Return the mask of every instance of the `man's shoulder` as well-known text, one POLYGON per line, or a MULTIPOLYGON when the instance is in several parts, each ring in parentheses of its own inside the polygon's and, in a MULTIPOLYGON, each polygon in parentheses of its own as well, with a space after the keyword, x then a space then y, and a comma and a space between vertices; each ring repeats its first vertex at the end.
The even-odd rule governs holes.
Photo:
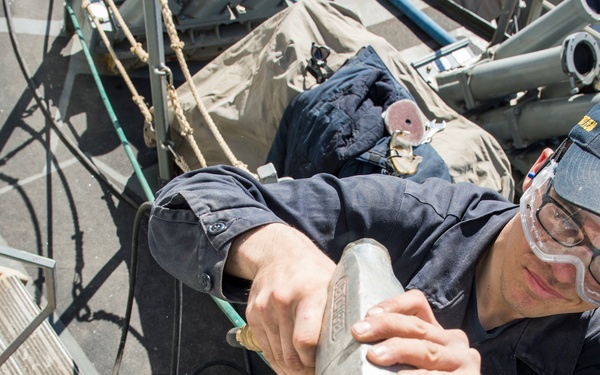
POLYGON ((586 312, 582 314, 582 318, 589 320, 586 338, 590 338, 590 339, 594 338, 600 347, 600 312, 599 308, 597 308, 586 312))
POLYGON ((600 351, 600 312, 597 308, 583 313, 580 319, 585 323, 587 323, 585 336, 582 348, 577 360, 576 372, 580 370, 585 373, 600 373, 600 356, 597 355, 600 351))
POLYGON ((495 212, 501 212, 515 207, 514 203, 510 202, 498 192, 487 188, 481 187, 471 183, 453 183, 437 178, 430 178, 421 183, 407 182, 405 193, 422 203, 431 205, 441 216, 452 215, 463 218, 486 216, 495 212))

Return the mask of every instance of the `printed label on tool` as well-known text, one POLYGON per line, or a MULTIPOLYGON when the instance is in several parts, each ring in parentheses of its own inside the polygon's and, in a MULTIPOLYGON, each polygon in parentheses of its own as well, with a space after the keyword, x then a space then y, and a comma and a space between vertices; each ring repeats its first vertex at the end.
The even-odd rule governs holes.
POLYGON ((331 325, 331 337, 332 341, 335 341, 337 336, 345 331, 346 325, 346 316, 347 294, 347 288, 348 282, 347 277, 342 277, 335 283, 333 297, 333 303, 331 325))

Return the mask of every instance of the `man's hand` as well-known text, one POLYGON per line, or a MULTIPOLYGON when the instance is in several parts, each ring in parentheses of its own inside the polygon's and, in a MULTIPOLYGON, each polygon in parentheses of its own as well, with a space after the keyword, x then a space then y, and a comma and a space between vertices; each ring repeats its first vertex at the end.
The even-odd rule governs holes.
POLYGON ((250 231, 237 239, 232 246, 226 266, 226 272, 245 279, 253 280, 246 312, 248 323, 266 358, 278 374, 314 374, 316 351, 326 303, 329 283, 336 265, 304 235, 291 227, 280 224, 270 224, 263 227, 250 231))
POLYGON ((481 357, 476 350, 469 347, 468 339, 464 332, 456 329, 450 330, 442 328, 436 320, 429 304, 422 292, 416 290, 412 290, 378 304, 369 311, 365 319, 353 325, 352 334, 360 342, 378 342, 369 349, 367 357, 373 363, 383 366, 390 366, 396 364, 403 364, 410 365, 421 370, 408 370, 400 373, 427 373, 431 371, 438 373, 480 374, 481 357))

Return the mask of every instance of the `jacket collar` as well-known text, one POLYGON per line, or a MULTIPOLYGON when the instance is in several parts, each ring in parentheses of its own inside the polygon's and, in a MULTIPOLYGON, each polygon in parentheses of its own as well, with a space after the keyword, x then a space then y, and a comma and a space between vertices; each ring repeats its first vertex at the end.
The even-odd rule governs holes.
POLYGON ((407 289, 419 289, 426 295, 441 325, 448 327, 460 327, 466 311, 471 292, 476 270, 476 265, 483 253, 487 251, 506 223, 516 214, 518 207, 510 206, 509 208, 472 219, 462 221, 451 228, 442 236, 435 243, 430 254, 423 267, 407 286, 407 289), (481 225, 482 219, 486 223, 481 225))
POLYGON ((590 313, 577 314, 567 314, 535 319, 527 319, 527 326, 517 344, 515 356, 535 372, 541 374, 571 374, 575 372, 578 359, 585 341, 586 333, 589 325, 590 313))

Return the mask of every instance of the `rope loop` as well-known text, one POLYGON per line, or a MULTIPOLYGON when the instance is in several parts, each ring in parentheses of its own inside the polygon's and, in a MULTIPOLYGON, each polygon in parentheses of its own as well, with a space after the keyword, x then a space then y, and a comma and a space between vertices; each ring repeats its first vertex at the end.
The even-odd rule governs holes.
POLYGON ((179 40, 180 41, 175 41, 170 45, 173 50, 182 50, 185 45, 185 43, 183 41, 179 40))
POLYGON ((135 45, 130 48, 130 50, 133 54, 139 58, 141 62, 147 64, 149 59, 149 54, 142 48, 142 44, 138 42, 135 45))
POLYGON ((186 137, 190 135, 193 135, 193 129, 189 127, 181 127, 180 133, 182 137, 186 137))

